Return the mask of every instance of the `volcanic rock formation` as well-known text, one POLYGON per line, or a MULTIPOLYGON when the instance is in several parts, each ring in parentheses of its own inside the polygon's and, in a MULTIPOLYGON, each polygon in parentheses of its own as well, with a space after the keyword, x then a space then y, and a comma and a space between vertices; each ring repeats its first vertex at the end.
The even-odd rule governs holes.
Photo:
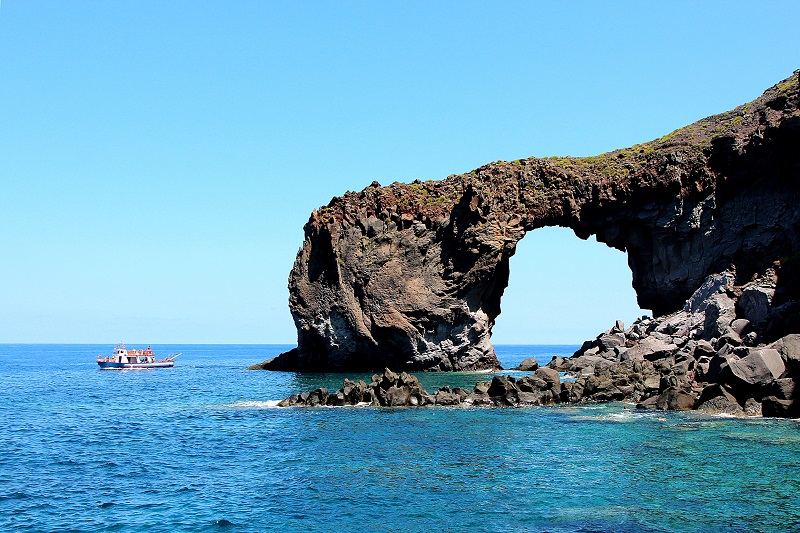
POLYGON ((518 242, 529 231, 546 226, 569 227, 582 239, 590 237, 626 252, 640 306, 659 316, 677 311, 709 275, 731 268, 739 285, 778 262, 776 300, 790 300, 798 295, 794 264, 800 250, 800 121, 797 73, 767 90, 760 98, 726 113, 706 118, 653 141, 593 157, 532 158, 488 164, 472 172, 436 182, 395 183, 384 188, 376 182, 360 192, 349 192, 314 212, 305 226, 305 239, 289 278, 290 307, 298 332, 298 347, 257 367, 292 370, 474 370, 500 367, 489 338, 509 275, 509 262, 518 242))
POLYGON ((770 269, 743 286, 732 285, 735 273, 726 272, 709 276, 679 311, 657 318, 642 317, 626 329, 620 320, 611 329, 586 342, 571 358, 556 357, 540 368, 535 358, 526 359, 517 370, 534 373, 521 377, 495 375, 491 381, 478 382, 471 391, 460 388, 442 387, 434 393, 427 392, 415 377, 404 372, 398 375, 387 369, 383 375, 374 375, 370 384, 345 379, 342 389, 332 392, 322 389, 292 395, 278 403, 278 407, 367 405, 385 407, 462 406, 513 407, 615 401, 633 402, 641 409, 680 410, 697 409, 706 413, 745 416, 800 417, 800 396, 796 393, 800 379, 800 334, 789 334, 770 344, 761 342, 770 331, 763 327, 782 323, 781 316, 797 317, 797 302, 774 306, 776 276, 774 270, 770 269))

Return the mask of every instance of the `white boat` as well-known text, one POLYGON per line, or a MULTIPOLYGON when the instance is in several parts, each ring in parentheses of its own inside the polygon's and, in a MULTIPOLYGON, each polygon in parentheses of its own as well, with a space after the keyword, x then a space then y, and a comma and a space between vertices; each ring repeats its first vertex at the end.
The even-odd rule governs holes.
POLYGON ((162 359, 157 359, 149 345, 145 350, 129 349, 122 343, 115 345, 113 355, 109 356, 105 356, 99 355, 96 360, 101 369, 140 369, 163 368, 170 368, 174 366, 174 359, 182 354, 172 354, 162 359))

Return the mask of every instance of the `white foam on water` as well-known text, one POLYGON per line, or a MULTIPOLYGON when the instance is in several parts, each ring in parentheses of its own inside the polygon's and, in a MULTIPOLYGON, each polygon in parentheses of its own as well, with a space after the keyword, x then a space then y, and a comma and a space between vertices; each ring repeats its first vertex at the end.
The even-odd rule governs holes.
POLYGON ((242 401, 231 404, 224 405, 224 407, 229 408, 255 408, 257 409, 274 408, 278 407, 279 400, 268 400, 266 401, 242 401))
POLYGON ((650 419, 663 420, 657 416, 660 413, 655 413, 643 411, 624 410, 626 411, 603 414, 580 414, 572 417, 575 419, 580 420, 602 421, 621 422, 629 422, 642 419, 650 419))
POLYGON ((730 419, 745 418, 744 416, 740 415, 736 415, 728 413, 714 413, 710 415, 713 418, 728 418, 730 419))

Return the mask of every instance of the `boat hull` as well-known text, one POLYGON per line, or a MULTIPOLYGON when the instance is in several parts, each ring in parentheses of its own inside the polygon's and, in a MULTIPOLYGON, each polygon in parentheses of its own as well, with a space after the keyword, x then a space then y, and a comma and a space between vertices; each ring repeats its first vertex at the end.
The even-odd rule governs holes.
POLYGON ((120 370, 127 369, 141 369, 164 368, 170 368, 174 366, 174 362, 172 361, 147 363, 123 363, 103 361, 96 361, 101 369, 116 369, 120 370))

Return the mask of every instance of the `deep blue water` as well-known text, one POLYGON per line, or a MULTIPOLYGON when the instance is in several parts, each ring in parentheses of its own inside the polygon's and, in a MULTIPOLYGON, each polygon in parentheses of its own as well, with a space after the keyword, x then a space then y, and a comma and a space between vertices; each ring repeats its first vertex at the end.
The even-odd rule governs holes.
MULTIPOLYGON (((153 346, 157 355, 183 351, 174 369, 135 371, 99 371, 93 359, 98 353, 111 353, 111 345, 0 345, 0 531, 75 532, 331 531, 676 532, 780 532, 800 530, 800 425, 797 421, 711 417, 690 413, 641 413, 624 404, 513 409, 459 408, 380 409, 368 408, 274 408, 271 401, 320 386, 339 388, 344 375, 257 372, 244 369, 287 348, 275 345, 207 345, 153 346)), ((508 368, 531 354, 546 362, 550 356, 570 354, 576 347, 500 346, 497 353, 508 368)), ((421 374, 428 391, 444 384, 471 386, 485 374, 421 374)))

